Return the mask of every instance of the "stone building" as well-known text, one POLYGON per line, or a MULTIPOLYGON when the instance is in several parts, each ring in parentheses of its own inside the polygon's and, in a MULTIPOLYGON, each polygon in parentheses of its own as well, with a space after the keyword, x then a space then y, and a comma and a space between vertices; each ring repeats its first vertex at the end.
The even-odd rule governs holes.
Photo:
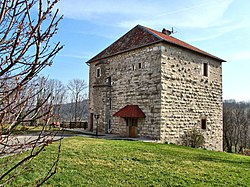
POLYGON ((224 60, 199 49, 171 36, 171 32, 164 29, 160 32, 154 30, 140 25, 138 25, 86 63, 90 66, 89 81, 89 130, 96 131, 97 126, 99 132, 112 133, 128 137, 145 137, 169 143, 181 144, 181 138, 190 128, 197 128, 201 130, 205 138, 205 148, 215 150, 222 150, 223 129, 222 114, 222 63, 224 60))

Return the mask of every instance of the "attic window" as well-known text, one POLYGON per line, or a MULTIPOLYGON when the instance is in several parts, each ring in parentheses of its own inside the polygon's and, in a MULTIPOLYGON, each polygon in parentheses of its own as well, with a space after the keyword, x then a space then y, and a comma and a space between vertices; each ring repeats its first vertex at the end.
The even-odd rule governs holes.
POLYGON ((207 122, 206 118, 202 118, 201 121, 201 129, 204 129, 205 131, 207 122))
POLYGON ((208 76, 208 63, 203 63, 203 69, 202 67, 203 71, 203 76, 208 76))
POLYGON ((96 70, 96 76, 97 78, 101 76, 101 68, 99 66, 96 70))

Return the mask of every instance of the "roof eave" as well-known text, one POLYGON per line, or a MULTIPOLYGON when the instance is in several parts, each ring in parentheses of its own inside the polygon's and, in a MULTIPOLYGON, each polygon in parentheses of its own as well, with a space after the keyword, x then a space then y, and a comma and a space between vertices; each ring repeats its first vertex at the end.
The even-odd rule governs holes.
POLYGON ((102 58, 94 59, 94 57, 89 60, 90 61, 84 62, 88 64, 95 62, 96 61, 97 61, 112 57, 123 53, 128 52, 133 50, 138 49, 149 46, 150 45, 151 45, 165 41, 161 39, 161 40, 149 43, 145 45, 143 45, 133 48, 126 50, 121 51, 117 53, 114 53, 114 54, 103 57, 102 58))
POLYGON ((149 32, 158 38, 162 41, 166 42, 167 43, 173 44, 173 45, 181 47, 195 52, 196 53, 206 56, 207 56, 214 59, 218 60, 222 62, 226 62, 226 61, 220 58, 210 54, 205 54, 208 53, 204 51, 204 53, 202 53, 198 51, 192 49, 184 46, 182 45, 177 44, 173 42, 167 40, 154 32, 149 28, 139 25, 141 27, 149 32))
POLYGON ((225 60, 220 58, 213 55, 211 55, 205 54, 189 48, 181 45, 179 45, 173 42, 165 40, 166 39, 161 40, 164 42, 169 43, 176 46, 181 47, 185 49, 187 49, 194 52, 204 56, 206 56, 219 61, 224 62, 228 62, 226 61, 225 60))

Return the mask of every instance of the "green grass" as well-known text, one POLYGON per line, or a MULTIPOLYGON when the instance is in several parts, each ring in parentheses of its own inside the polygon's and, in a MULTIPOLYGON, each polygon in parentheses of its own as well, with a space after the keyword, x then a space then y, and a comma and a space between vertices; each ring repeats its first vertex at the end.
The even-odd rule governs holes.
MULTIPOLYGON (((55 131, 59 133, 70 134, 85 134, 85 133, 70 131, 55 127, 51 127, 47 126, 43 129, 43 127, 44 126, 27 126, 19 125, 10 133, 13 135, 21 135, 34 134, 38 134, 43 130, 46 132, 48 132, 55 131)), ((7 128, 10 126, 8 125, 3 125, 1 131, 2 129, 2 134, 6 134, 7 128)))
MULTIPOLYGON (((21 135, 34 133, 38 133, 44 128, 41 126, 27 126, 19 125, 15 127, 11 133, 13 135, 21 135)), ((7 130, 10 126, 11 125, 2 125, 1 130, 2 130, 2 134, 6 134, 7 130)))
MULTIPOLYGON (((62 151, 58 173, 46 182, 45 186, 139 186, 250 186, 250 157, 240 155, 195 149, 173 145, 139 142, 134 141, 108 140, 78 137, 72 137, 70 138, 65 138, 62 143, 62 151)), ((27 186, 26 183, 44 175, 45 168, 47 168, 56 155, 57 142, 45 148, 47 150, 43 152, 32 165, 34 169, 30 174, 17 178, 10 186, 27 186)))

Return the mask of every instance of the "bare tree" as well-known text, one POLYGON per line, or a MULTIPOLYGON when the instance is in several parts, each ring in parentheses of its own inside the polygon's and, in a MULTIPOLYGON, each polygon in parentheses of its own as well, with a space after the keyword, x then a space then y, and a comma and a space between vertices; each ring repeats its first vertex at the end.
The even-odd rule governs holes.
POLYGON ((226 101, 225 100, 223 109, 224 131, 224 150, 231 152, 242 153, 245 148, 249 148, 250 139, 249 135, 250 123, 250 103, 240 102, 236 102, 233 100, 229 100, 231 101, 226 101))
POLYGON ((224 150, 231 153, 233 152, 233 140, 232 136, 234 128, 233 127, 233 106, 235 102, 229 101, 225 101, 223 105, 223 127, 224 145, 224 150))
POLYGON ((62 116, 61 117, 62 109, 62 105, 66 99, 66 88, 61 81, 55 79, 51 79, 47 82, 46 86, 50 93, 52 93, 53 101, 53 119, 51 119, 55 122, 61 122, 62 116))
MULTIPOLYGON (((23 175, 23 173, 32 171, 26 163, 31 161, 39 154, 40 154, 46 145, 51 142, 53 137, 44 135, 44 131, 50 120, 52 109, 52 101, 51 94, 44 94, 45 90, 36 81, 32 81, 42 69, 51 64, 55 56, 62 48, 59 41, 51 46, 53 36, 55 35, 58 29, 58 24, 62 17, 58 16, 58 10, 52 12, 54 7, 58 0, 2 0, 0 3, 0 93, 0 127, 5 130, 5 135, 1 137, 0 150, 0 156, 5 156, 13 153, 18 154, 27 149, 31 149, 30 154, 14 163, 8 163, 9 158, 5 160, 8 162, 0 165, 1 170, 0 175, 0 186, 8 184, 18 176, 23 175), (17 137, 12 134, 16 127, 23 123, 28 123, 39 119, 43 119, 43 129, 36 139, 31 139, 21 142, 17 137)), ((37 186, 41 185, 55 173, 59 155, 59 153, 54 163, 45 176, 37 180, 37 186)))
POLYGON ((70 95, 72 106, 71 110, 73 115, 72 116, 74 119, 74 121, 77 121, 78 118, 80 121, 83 115, 84 108, 83 104, 83 100, 86 99, 86 95, 85 91, 87 87, 86 81, 78 79, 74 79, 70 81, 69 80, 68 86, 69 92, 70 90, 70 95))

